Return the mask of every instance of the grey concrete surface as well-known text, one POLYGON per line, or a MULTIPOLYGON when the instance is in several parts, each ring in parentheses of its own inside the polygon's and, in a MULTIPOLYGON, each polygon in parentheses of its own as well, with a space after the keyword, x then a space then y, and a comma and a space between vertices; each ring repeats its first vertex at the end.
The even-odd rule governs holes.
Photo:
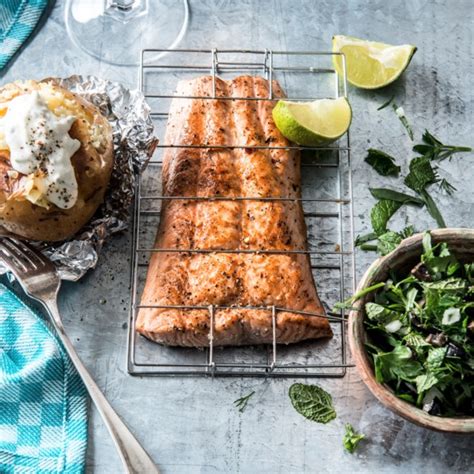
MULTIPOLYGON (((474 438, 430 432, 404 421, 380 405, 367 390, 354 369, 342 380, 319 380, 319 384, 333 395, 338 418, 328 425, 320 425, 306 420, 294 411, 286 394, 293 380, 133 378, 125 372, 126 323, 129 299, 128 281, 129 237, 125 234, 107 244, 98 267, 79 283, 65 285, 60 300, 67 328, 82 358, 114 406, 165 473, 258 472, 338 472, 417 473, 474 472, 474 438), (368 436, 355 455, 344 453, 341 442, 346 421, 368 436), (251 390, 257 391, 242 415, 233 406, 232 401, 251 390)), ((301 49, 329 50, 332 34, 347 34, 395 43, 414 43, 419 49, 408 71, 400 81, 383 91, 367 92, 349 89, 355 117, 351 128, 356 233, 369 231, 369 211, 373 203, 367 187, 384 183, 362 162, 367 147, 379 147, 394 153, 405 166, 411 156, 411 144, 390 108, 377 113, 376 108, 395 93, 419 137, 425 127, 454 144, 473 146, 473 41, 474 3, 470 0, 346 0, 293 1, 277 0, 238 0, 204 1, 191 0, 191 25, 181 45, 191 47, 301 49)), ((58 0, 43 27, 2 77, 2 83, 16 79, 78 73, 100 75, 136 87, 136 69, 115 67, 100 63, 75 48, 67 37, 63 16, 64 2, 58 0)), ((434 192, 449 226, 474 226, 474 154, 442 164, 441 172, 459 189, 453 197, 434 192)), ((121 466, 111 441, 97 413, 91 409, 88 473, 121 473, 121 466)), ((402 210, 395 221, 395 227, 411 221, 421 230, 435 225, 426 213, 402 210)), ((359 277, 374 256, 357 252, 357 270, 359 277)), ((120 55, 120 45, 103 45, 116 48, 120 55)))

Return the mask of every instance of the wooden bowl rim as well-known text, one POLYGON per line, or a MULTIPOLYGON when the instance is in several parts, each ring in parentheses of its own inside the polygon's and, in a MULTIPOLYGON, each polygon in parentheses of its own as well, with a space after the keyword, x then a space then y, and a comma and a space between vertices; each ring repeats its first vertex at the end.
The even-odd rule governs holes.
MULTIPOLYGON (((442 417, 431 415, 396 396, 389 387, 376 381, 373 368, 364 346, 365 332, 363 325, 363 320, 365 316, 364 307, 367 298, 362 298, 353 304, 354 308, 349 314, 348 331, 349 345, 358 371, 362 379, 374 396, 384 405, 400 416, 420 426, 438 431, 467 434, 474 433, 474 417, 442 417)), ((400 256, 409 250, 413 250, 422 245, 423 234, 420 233, 403 240, 397 249, 389 254, 374 261, 367 270, 358 285, 357 292, 377 282, 377 276, 388 266, 395 267, 400 256)), ((474 229, 455 228, 430 230, 433 242, 460 240, 466 240, 466 243, 472 243, 474 253, 474 229)))

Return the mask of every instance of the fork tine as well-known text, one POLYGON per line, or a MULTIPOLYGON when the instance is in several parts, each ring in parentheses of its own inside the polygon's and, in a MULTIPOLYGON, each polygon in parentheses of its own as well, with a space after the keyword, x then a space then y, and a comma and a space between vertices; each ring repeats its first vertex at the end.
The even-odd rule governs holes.
POLYGON ((15 239, 17 238, 0 237, 0 250, 4 255, 5 258, 1 259, 7 264, 4 259, 14 259, 17 266, 20 265, 19 272, 20 270, 27 272, 31 270, 46 271, 56 271, 55 265, 44 255, 37 249, 25 242, 15 239))
POLYGON ((51 270, 56 270, 56 267, 52 261, 38 249, 34 247, 30 244, 22 240, 11 238, 12 245, 23 255, 27 258, 35 261, 37 268, 45 267, 51 270))
POLYGON ((24 260, 21 258, 21 254, 18 253, 14 247, 12 248, 11 244, 4 239, 0 239, 0 258, 4 263, 6 265, 10 268, 12 263, 19 271, 27 272, 28 266, 26 265, 24 260))
MULTIPOLYGON (((38 268, 38 264, 39 263, 35 262, 34 255, 32 252, 27 252, 29 253, 24 252, 18 244, 17 241, 13 241, 13 240, 9 238, 4 238, 6 239, 2 239, 5 247, 9 248, 8 249, 16 258, 24 263, 24 265, 26 261, 30 266, 32 266, 36 269, 38 268)), ((27 269, 29 265, 25 265, 27 269)))
POLYGON ((52 264, 48 258, 42 254, 40 250, 32 246, 28 243, 24 241, 19 240, 15 238, 10 238, 13 244, 20 253, 26 258, 30 259, 31 263, 37 267, 46 266, 51 266, 52 264))
POLYGON ((55 266, 51 261, 38 250, 27 243, 11 238, 0 238, 0 260, 14 275, 24 290, 26 294, 39 301, 45 305, 45 295, 55 298, 60 287, 61 282, 55 266))

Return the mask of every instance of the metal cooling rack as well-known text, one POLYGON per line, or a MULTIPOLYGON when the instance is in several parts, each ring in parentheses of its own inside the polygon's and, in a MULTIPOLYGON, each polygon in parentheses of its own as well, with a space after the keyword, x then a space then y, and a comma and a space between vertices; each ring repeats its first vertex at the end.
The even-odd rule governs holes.
MULTIPOLYGON (((160 193, 162 156, 164 149, 172 145, 160 144, 147 168, 141 175, 136 187, 131 244, 131 302, 127 354, 128 373, 135 375, 201 375, 224 376, 309 377, 344 377, 348 365, 346 356, 345 315, 329 311, 335 302, 343 300, 355 289, 355 274, 351 170, 349 133, 334 146, 323 148, 228 145, 178 145, 185 148, 212 148, 297 149, 302 151, 302 198, 194 197, 164 196, 160 193), (220 348, 213 345, 213 325, 215 312, 224 306, 156 306, 161 308, 200 309, 208 310, 210 321, 209 348, 202 349, 166 347, 149 341, 135 333, 135 323, 150 255, 154 252, 216 253, 221 250, 153 248, 162 201, 179 199, 194 200, 224 200, 301 201, 308 230, 308 250, 281 251, 258 250, 259 253, 301 253, 309 255, 320 297, 328 310, 327 316, 272 306, 240 307, 267 310, 273 326, 273 343, 268 345, 220 348), (335 335, 330 341, 307 341, 286 346, 277 344, 275 336, 276 316, 282 310, 312 317, 327 317, 335 335)), ((178 97, 216 100, 215 77, 230 78, 242 74, 261 75, 270 81, 277 79, 290 100, 312 101, 318 98, 346 96, 345 59, 341 54, 344 73, 342 81, 331 63, 335 53, 319 52, 290 52, 263 50, 172 50, 148 49, 142 51, 139 74, 139 84, 150 105, 158 136, 164 137, 169 108, 177 82, 182 79, 208 74, 213 75, 214 93, 211 97, 178 97), (152 62, 157 53, 165 53, 158 62, 152 62)), ((268 98, 248 97, 241 100, 275 100, 271 85, 268 98)), ((223 250, 227 253, 253 253, 257 250, 223 250)), ((229 100, 237 98, 219 96, 217 100, 229 100)))

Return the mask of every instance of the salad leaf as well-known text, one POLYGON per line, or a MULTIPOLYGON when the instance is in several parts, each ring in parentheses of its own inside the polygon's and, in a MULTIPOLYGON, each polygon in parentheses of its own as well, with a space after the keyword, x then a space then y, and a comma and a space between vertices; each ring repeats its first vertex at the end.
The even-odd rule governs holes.
POLYGON ((430 371, 434 371, 440 368, 443 363, 447 351, 447 347, 437 347, 433 348, 430 348, 425 364, 426 368, 430 371))
POLYGON ((402 204, 396 201, 383 199, 377 202, 371 211, 371 221, 374 232, 378 235, 384 234, 387 230, 387 224, 390 219, 401 206, 402 204))
POLYGON ((428 231, 423 236, 423 244, 424 252, 421 257, 421 263, 425 265, 429 272, 433 280, 437 280, 441 279, 444 273, 448 274, 452 277, 453 270, 458 268, 459 264, 455 256, 451 254, 446 243, 441 243, 433 247, 431 243, 431 237, 428 231))
POLYGON ((448 416, 474 416, 474 407, 472 403, 474 392, 474 297, 472 277, 474 262, 460 263, 445 242, 433 244, 429 233, 425 233, 423 240, 423 254, 410 273, 391 272, 389 281, 383 282, 383 286, 372 286, 373 298, 365 304, 366 313, 364 324, 368 337, 366 348, 373 361, 374 371, 377 381, 388 384, 399 398, 414 404, 433 415, 448 416))
POLYGON ((325 424, 336 418, 337 416, 332 403, 332 398, 330 394, 325 391, 320 387, 316 385, 306 385, 308 384, 294 383, 289 390, 289 396, 295 410, 306 418, 310 420, 325 424))
POLYGON ((429 372, 426 373, 418 376, 417 376, 415 380, 417 391, 420 394, 422 394, 428 390, 439 382, 438 378, 433 374, 429 372))
POLYGON ((432 346, 421 334, 415 331, 409 333, 405 336, 404 341, 408 346, 418 354, 423 354, 425 349, 432 346))
POLYGON ((398 177, 401 167, 395 164, 395 158, 382 151, 376 149, 370 148, 366 157, 365 162, 372 166, 380 175, 385 176, 393 176, 398 177))
POLYGON ((381 324, 381 325, 385 325, 391 322, 395 319, 398 319, 398 313, 394 312, 387 308, 382 305, 372 302, 366 304, 365 308, 368 318, 381 324))
POLYGON ((376 380, 380 383, 383 383, 398 379, 406 381, 413 382, 416 378, 423 370, 422 366, 414 357, 413 353, 409 347, 399 344, 392 352, 380 353, 374 355, 374 360, 376 380))
POLYGON ((345 434, 343 438, 343 446, 348 452, 352 454, 357 448, 361 440, 365 438, 365 435, 361 434, 355 432, 351 424, 345 424, 345 434))

